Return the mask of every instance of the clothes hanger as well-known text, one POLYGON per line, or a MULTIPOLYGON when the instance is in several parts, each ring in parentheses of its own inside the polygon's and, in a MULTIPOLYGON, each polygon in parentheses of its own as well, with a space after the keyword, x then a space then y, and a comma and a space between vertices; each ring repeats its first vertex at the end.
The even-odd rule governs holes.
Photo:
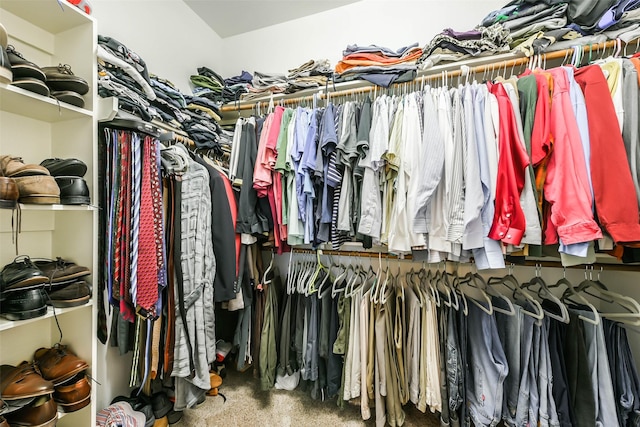
POLYGON ((317 249, 316 254, 316 268, 311 277, 306 290, 305 295, 308 296, 316 292, 315 283, 318 277, 321 272, 327 272, 327 267, 322 263, 321 256, 321 251, 317 249))
POLYGON ((558 311, 562 314, 559 315, 552 311, 547 310, 543 308, 545 315, 563 323, 569 323, 570 320, 568 310, 565 304, 556 296, 550 291, 546 283, 540 275, 542 266, 540 264, 536 264, 535 269, 535 276, 527 283, 523 283, 523 287, 530 290, 533 287, 538 286, 537 294, 542 300, 546 300, 554 304, 558 307, 558 311))
POLYGON ((578 313, 578 318, 586 322, 596 325, 600 324, 600 314, 593 304, 589 303, 584 297, 576 292, 573 285, 566 277, 566 269, 563 268, 563 277, 554 285, 548 287, 553 288, 563 285, 567 288, 561 297, 561 301, 565 303, 568 301, 576 304, 575 300, 571 300, 571 297, 576 298, 580 301, 577 304, 585 306, 589 308, 593 315, 593 318, 579 314, 578 313))
POLYGON ((614 319, 630 324, 636 325, 640 325, 640 304, 634 299, 608 290, 606 286, 600 281, 600 274, 602 270, 598 273, 598 277, 595 282, 592 275, 593 273, 593 266, 585 268, 585 278, 575 289, 577 293, 585 293, 595 298, 597 298, 610 304, 617 304, 627 311, 625 312, 605 312, 599 310, 600 315, 607 318, 614 319), (587 280, 587 272, 589 272, 589 277, 587 280))
POLYGON ((433 279, 435 282, 435 287, 438 292, 442 292, 446 295, 446 299, 441 299, 442 303, 447 307, 451 308, 453 305, 450 288, 448 288, 444 280, 443 276, 445 273, 440 272, 440 263, 438 263, 436 272, 433 279))
POLYGON ((273 267, 275 255, 273 251, 271 251, 271 255, 270 262, 268 266, 265 270, 263 274, 262 284, 266 285, 272 283, 270 282, 272 281, 267 279, 268 274, 270 273, 273 267))
POLYGON ((424 264, 419 276, 421 279, 421 284, 423 287, 427 287, 431 298, 438 308, 441 306, 442 302, 440 298, 440 294, 436 289, 432 271, 430 267, 427 271, 424 266, 424 264))
POLYGON ((529 303, 533 307, 534 311, 530 311, 522 307, 522 313, 541 321, 544 316, 544 312, 539 302, 530 294, 526 290, 522 289, 518 281, 513 274, 513 263, 509 267, 508 274, 502 277, 491 277, 488 281, 488 285, 502 285, 507 288, 512 292, 512 297, 516 300, 520 299, 521 300, 529 303))
POLYGON ((456 270, 451 276, 453 277, 452 282, 452 290, 456 295, 460 297, 461 305, 460 303, 460 308, 465 316, 469 315, 468 314, 468 307, 467 298, 465 294, 460 287, 460 282, 459 277, 457 273, 457 265, 456 270))
POLYGON ((461 278, 457 276, 457 287, 466 295, 467 299, 473 303, 488 315, 493 315, 493 305, 490 297, 485 290, 480 287, 472 285, 471 284, 475 279, 474 275, 470 271, 466 275, 461 278), (464 286, 468 286, 478 290, 484 301, 480 301, 464 290, 464 286))
POLYGON ((481 275, 477 271, 473 274, 473 278, 469 285, 483 290, 487 293, 488 296, 492 297, 491 303, 493 307, 493 311, 507 315, 512 316, 516 314, 516 312, 512 302, 509 298, 498 291, 494 288, 489 286, 481 275), (493 302, 501 301, 504 302, 507 309, 500 307, 493 302))
POLYGON ((333 299, 334 298, 340 293, 344 292, 345 288, 343 287, 338 288, 337 286, 339 282, 340 282, 344 279, 347 274, 349 269, 352 269, 352 266, 350 265, 346 267, 342 264, 338 266, 343 269, 343 272, 337 275, 333 283, 331 289, 332 289, 331 294, 333 299))

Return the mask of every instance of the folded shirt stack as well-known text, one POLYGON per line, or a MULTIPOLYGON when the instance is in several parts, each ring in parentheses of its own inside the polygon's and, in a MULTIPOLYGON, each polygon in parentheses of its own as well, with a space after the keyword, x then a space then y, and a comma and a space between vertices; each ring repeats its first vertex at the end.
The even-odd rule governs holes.
POLYGON ((286 93, 292 93, 300 90, 318 87, 326 85, 329 76, 333 74, 329 60, 325 59, 319 60, 310 60, 296 68, 288 71, 287 77, 289 85, 286 90, 286 93))
POLYGON ((422 56, 422 49, 415 43, 394 51, 388 48, 374 45, 365 46, 349 45, 343 52, 343 58, 335 66, 335 81, 345 81, 357 79, 363 79, 380 86, 387 87, 392 84, 413 79, 416 73, 418 59, 422 56))
POLYGON ((478 26, 470 31, 458 32, 451 29, 446 29, 435 37, 424 47, 422 56, 419 60, 421 69, 427 69, 439 62, 444 61, 452 61, 464 59, 471 56, 478 56, 484 54, 492 54, 506 52, 510 49, 509 45, 511 38, 508 31, 498 23, 490 26, 478 26))
POLYGON ((230 102, 239 100, 241 95, 247 92, 249 84, 252 82, 253 76, 248 72, 243 70, 241 74, 224 80, 223 97, 225 102, 230 102))
POLYGON ((193 94, 200 97, 205 97, 217 102, 224 102, 223 91, 225 84, 224 79, 219 74, 207 67, 203 66, 197 68, 198 74, 189 76, 192 87, 193 94))
POLYGON ((258 98, 273 93, 281 93, 285 92, 289 84, 285 75, 281 74, 268 74, 255 71, 251 84, 247 86, 248 92, 241 95, 241 100, 248 100, 258 98))

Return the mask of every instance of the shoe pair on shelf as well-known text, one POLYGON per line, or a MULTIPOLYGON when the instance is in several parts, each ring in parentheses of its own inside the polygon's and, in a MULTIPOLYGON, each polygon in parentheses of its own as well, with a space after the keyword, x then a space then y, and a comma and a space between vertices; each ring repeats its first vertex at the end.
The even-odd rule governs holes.
MULTIPOLYGON (((87 363, 76 355, 65 345, 57 344, 50 348, 40 348, 35 352, 33 362, 24 361, 17 366, 7 365, 0 365, 0 394, 2 398, 2 414, 9 425, 24 426, 55 426, 58 416, 58 406, 65 412, 73 412, 87 406, 90 402, 91 385, 85 372, 90 367, 87 363)), ((3 421, 0 416, 0 427, 3 421)))
POLYGON ((88 268, 60 258, 55 260, 41 259, 33 260, 27 256, 21 256, 5 266, 0 272, 0 316, 12 320, 23 320, 42 316, 46 314, 48 304, 57 307, 72 307, 82 305, 89 301, 92 293, 91 286, 83 279, 91 273, 88 268))
POLYGON ((85 102, 82 96, 88 92, 89 88, 87 81, 73 73, 70 66, 66 64, 60 64, 56 66, 40 67, 27 59, 11 45, 9 45, 6 29, 0 24, 0 82, 13 85, 46 97, 52 97, 72 105, 82 108, 85 102))
POLYGON ((56 158, 44 160, 40 165, 24 163, 21 158, 8 155, 0 155, 0 208, 14 208, 17 201, 29 204, 61 204, 81 205, 90 204, 89 190, 86 182, 82 177, 86 173, 87 167, 80 159, 62 159, 56 158))

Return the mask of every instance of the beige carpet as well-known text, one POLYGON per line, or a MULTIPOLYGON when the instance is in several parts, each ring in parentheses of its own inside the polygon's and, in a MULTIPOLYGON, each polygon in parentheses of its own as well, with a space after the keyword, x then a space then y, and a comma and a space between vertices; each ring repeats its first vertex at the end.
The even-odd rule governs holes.
MULTIPOLYGON (((329 426, 333 425, 348 426, 375 426, 375 420, 362 421, 359 407, 349 406, 341 411, 334 402, 323 402, 312 400, 308 394, 297 390, 291 391, 275 390, 264 392, 260 390, 259 380, 253 378, 251 370, 244 373, 230 370, 219 391, 228 398, 225 404, 221 396, 208 397, 204 403, 195 408, 185 411, 182 420, 174 427, 187 427, 272 426, 329 426)), ((412 405, 405 406, 406 418, 405 426, 440 426, 438 418, 431 413, 423 414, 412 405)), ((375 411, 372 407, 372 417, 375 417, 375 411)))

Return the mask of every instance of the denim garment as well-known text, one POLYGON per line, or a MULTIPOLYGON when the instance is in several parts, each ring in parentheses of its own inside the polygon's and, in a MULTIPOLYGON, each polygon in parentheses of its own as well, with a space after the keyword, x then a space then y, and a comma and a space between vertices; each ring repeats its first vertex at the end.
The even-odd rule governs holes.
POLYGON ((468 380, 466 390, 470 416, 475 425, 496 426, 502 418, 503 384, 509 370, 505 354, 500 343, 495 317, 488 315, 473 304, 469 304, 468 309, 468 380))
POLYGON ((537 375, 535 361, 532 354, 537 347, 537 341, 534 346, 535 319, 529 316, 523 315, 521 327, 521 377, 515 422, 516 426, 526 426, 531 422, 537 419, 537 412, 533 415, 533 409, 537 404, 537 375))
POLYGON ((545 317, 540 328, 539 360, 538 379, 540 403, 539 408, 539 426, 544 427, 549 426, 556 427, 560 427, 555 401, 553 397, 553 379, 549 341, 549 326, 550 318, 545 317))

